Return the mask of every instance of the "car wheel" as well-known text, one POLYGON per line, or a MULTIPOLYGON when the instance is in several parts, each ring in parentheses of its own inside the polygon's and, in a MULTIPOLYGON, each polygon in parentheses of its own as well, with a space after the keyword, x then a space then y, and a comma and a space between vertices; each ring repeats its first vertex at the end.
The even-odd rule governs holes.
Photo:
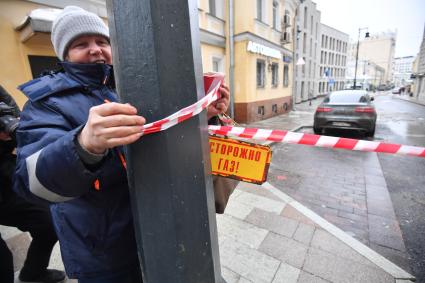
POLYGON ((318 135, 322 133, 322 129, 314 127, 313 126, 314 134, 318 135))
POLYGON ((374 137, 375 131, 375 127, 372 128, 374 129, 370 130, 372 131, 366 132, 366 136, 369 137, 374 137))

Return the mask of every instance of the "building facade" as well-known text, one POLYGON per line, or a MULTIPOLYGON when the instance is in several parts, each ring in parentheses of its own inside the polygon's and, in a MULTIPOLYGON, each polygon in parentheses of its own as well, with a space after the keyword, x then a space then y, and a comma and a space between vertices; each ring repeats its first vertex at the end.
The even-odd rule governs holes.
MULTIPOLYGON (((392 74, 392 70, 394 59, 396 42, 396 38, 397 34, 394 32, 382 32, 384 33, 375 34, 371 36, 360 41, 359 45, 358 56, 358 61, 367 61, 372 62, 383 68, 385 70, 384 79, 384 84, 390 84, 393 77, 392 74)), ((353 42, 350 44, 349 51, 350 61, 356 61, 357 42, 353 42)))
MULTIPOLYGON (((385 80, 384 81, 385 69, 371 61, 365 60, 358 60, 357 67, 356 86, 362 89, 367 90, 374 90, 380 85, 384 84, 385 80)), ((345 82, 345 88, 350 88, 354 85, 354 81, 355 67, 356 62, 354 60, 347 63, 347 68, 345 82)))
POLYGON ((338 30, 321 23, 320 59, 319 78, 317 92, 320 95, 324 95, 332 91, 344 89, 346 72, 349 35, 338 30))
POLYGON ((398 57, 394 59, 393 67, 392 74, 393 72, 393 77, 392 81, 396 87, 402 86, 409 85, 413 82, 411 78, 413 70, 413 63, 416 57, 412 56, 406 56, 404 57, 398 57))
POLYGON ((295 56, 295 80, 294 95, 295 103, 299 103, 307 100, 316 97, 318 93, 317 90, 319 74, 320 54, 321 23, 320 25, 321 13, 316 8, 316 4, 310 0, 304 0, 301 4, 297 3, 297 9, 296 23, 294 28, 295 56))
POLYGON ((233 1, 234 5, 234 93, 234 116, 236 121, 244 123, 260 120, 284 113, 290 110, 291 102, 291 89, 292 57, 290 32, 291 28, 289 11, 285 7, 285 1, 259 0, 251 0, 249 1, 233 1))
MULTIPOLYGON (((234 117, 236 121, 244 123, 263 119, 290 111, 292 102, 292 71, 293 59, 292 42, 294 13, 287 9, 283 0, 265 0, 233 1, 234 13, 229 13, 229 0, 198 0, 199 22, 203 70, 205 72, 213 71, 225 73, 227 84, 233 84, 234 117), (233 31, 234 45, 230 46, 230 36, 229 17, 233 15, 233 31), (230 58, 234 58, 233 81, 229 81, 230 58)), ((57 59, 50 41, 50 28, 55 15, 66 5, 60 1, 46 0, 5 0, 0 2, 0 39, 6 44, 2 44, 0 62, 2 66, 9 66, 0 70, 1 84, 14 96, 21 108, 27 99, 15 87, 39 75, 42 70, 56 68, 57 59)), ((105 0, 74 0, 65 3, 79 6, 97 14, 107 22, 105 0)), ((287 0, 295 2, 299 0, 287 0)))
POLYGON ((417 56, 415 64, 415 69, 413 74, 414 80, 414 89, 413 93, 414 97, 418 98, 419 99, 425 100, 425 27, 422 42, 420 48, 419 54, 417 56))

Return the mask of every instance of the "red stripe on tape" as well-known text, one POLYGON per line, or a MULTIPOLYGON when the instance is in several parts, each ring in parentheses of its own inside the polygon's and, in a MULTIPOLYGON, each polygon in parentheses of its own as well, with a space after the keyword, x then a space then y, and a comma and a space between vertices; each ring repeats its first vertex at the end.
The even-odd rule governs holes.
POLYGON ((299 144, 311 145, 315 145, 320 138, 320 136, 318 135, 308 134, 304 134, 298 143, 299 144))
POLYGON ((237 136, 244 138, 251 138, 257 133, 258 129, 252 128, 245 128, 243 132, 237 136))
POLYGON ((268 139, 269 140, 279 142, 277 141, 282 141, 287 133, 287 131, 279 130, 273 130, 270 135, 268 139))
POLYGON ((425 148, 423 151, 419 156, 421 157, 425 157, 425 148))
POLYGON ((377 152, 394 153, 398 153, 396 152, 400 149, 401 145, 395 144, 380 143, 376 149, 377 152))
POLYGON ((355 147, 358 142, 358 140, 344 138, 340 138, 336 144, 333 146, 336 148, 341 148, 351 150, 355 147))

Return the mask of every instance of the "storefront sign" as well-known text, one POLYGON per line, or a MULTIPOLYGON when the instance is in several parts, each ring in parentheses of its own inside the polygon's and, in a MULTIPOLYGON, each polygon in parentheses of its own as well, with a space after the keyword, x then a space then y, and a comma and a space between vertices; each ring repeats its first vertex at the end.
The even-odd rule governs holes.
POLYGON ((249 51, 253 53, 260 54, 266 56, 275 58, 280 59, 282 58, 282 55, 280 51, 263 45, 250 41, 249 40, 247 47, 247 51, 249 51))
POLYGON ((251 183, 261 184, 266 181, 271 158, 271 149, 267 146, 244 142, 227 138, 221 138, 210 135, 209 139, 212 171, 213 175, 223 176, 251 183))

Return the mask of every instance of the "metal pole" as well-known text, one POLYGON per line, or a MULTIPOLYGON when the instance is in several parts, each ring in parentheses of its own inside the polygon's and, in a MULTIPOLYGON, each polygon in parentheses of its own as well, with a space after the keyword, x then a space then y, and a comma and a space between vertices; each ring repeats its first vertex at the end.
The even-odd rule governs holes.
MULTIPOLYGON (((166 131, 142 137, 139 141, 126 148, 127 168, 134 222, 139 258, 143 275, 143 282, 220 282, 221 278, 215 212, 208 143, 206 113, 202 114, 186 121, 166 131)), ((121 101, 132 103, 149 123, 164 117, 196 101, 204 95, 197 6, 195 0, 169 0, 165 1, 147 0, 108 0, 107 4, 117 88, 121 101)))
POLYGON ((353 84, 353 88, 356 89, 357 72, 358 60, 359 49, 359 45, 360 35, 361 29, 359 28, 358 38, 356 54, 355 69, 354 80, 353 84))
POLYGON ((301 3, 300 2, 296 4, 296 5, 294 13, 294 35, 292 55, 293 57, 292 59, 293 71, 292 100, 292 111, 296 111, 295 107, 297 87, 296 86, 296 76, 297 72, 296 65, 296 50, 298 38, 298 34, 297 19, 298 9, 301 3))
POLYGON ((228 10, 229 14, 229 55, 230 59, 229 78, 230 100, 230 115, 233 119, 234 117, 234 64, 234 0, 228 0, 228 4, 229 8, 228 10))

